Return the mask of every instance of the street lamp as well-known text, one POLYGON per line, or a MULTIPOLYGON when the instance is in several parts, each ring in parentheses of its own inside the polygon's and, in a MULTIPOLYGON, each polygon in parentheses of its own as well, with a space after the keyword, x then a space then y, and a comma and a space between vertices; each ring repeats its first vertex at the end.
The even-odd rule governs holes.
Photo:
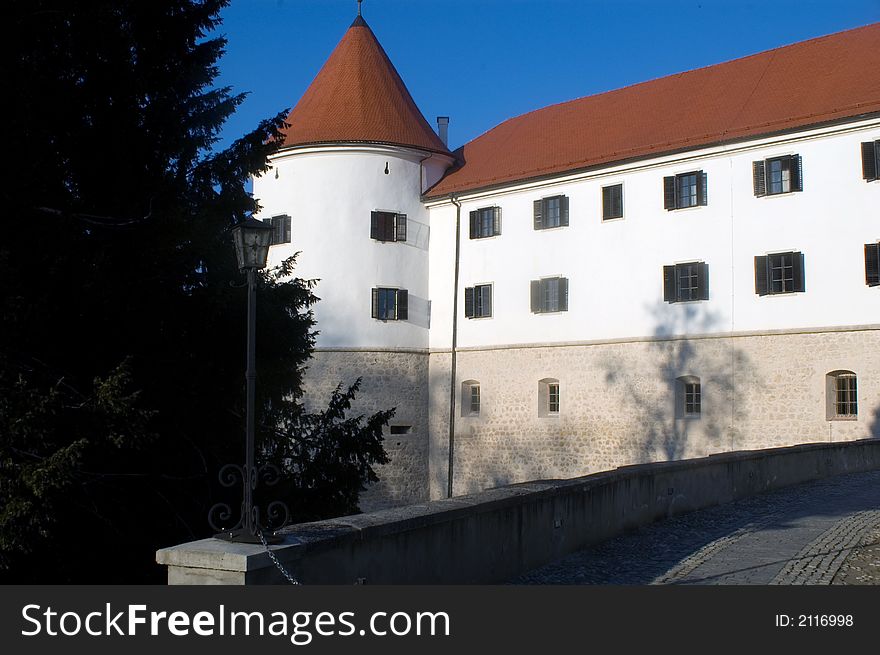
MULTIPOLYGON (((275 484, 280 477, 277 468, 270 464, 265 464, 258 469, 255 465, 255 434, 254 425, 255 403, 255 375, 256 271, 266 266, 273 228, 269 224, 253 218, 248 218, 235 226, 232 231, 236 254, 240 270, 246 272, 248 292, 247 324, 246 405, 246 461, 244 467, 229 463, 220 469, 220 483, 227 487, 232 487, 240 477, 243 489, 241 516, 237 524, 230 529, 222 529, 214 522, 214 515, 223 523, 231 517, 231 508, 225 503, 218 503, 211 508, 208 517, 210 525, 218 532, 217 537, 239 542, 256 543, 277 540, 266 536, 266 530, 260 521, 259 508, 254 505, 253 494, 261 476, 267 485, 275 484)), ((279 527, 286 522, 289 514, 286 505, 279 501, 274 501, 267 506, 268 518, 281 519, 279 527)))

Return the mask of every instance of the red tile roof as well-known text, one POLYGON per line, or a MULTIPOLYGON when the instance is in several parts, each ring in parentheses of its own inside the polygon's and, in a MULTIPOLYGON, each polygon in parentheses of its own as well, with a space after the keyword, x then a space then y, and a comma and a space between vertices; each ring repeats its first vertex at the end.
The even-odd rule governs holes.
POLYGON ((721 143, 880 111, 880 23, 759 53, 755 55, 548 107, 508 120, 455 151, 460 163, 425 195, 433 197, 566 172, 619 161, 721 143))
POLYGON ((284 147, 320 143, 351 142, 388 143, 447 153, 447 149, 419 111, 403 82, 370 28, 362 18, 358 16, 300 100, 287 117, 288 128, 284 131, 284 147))

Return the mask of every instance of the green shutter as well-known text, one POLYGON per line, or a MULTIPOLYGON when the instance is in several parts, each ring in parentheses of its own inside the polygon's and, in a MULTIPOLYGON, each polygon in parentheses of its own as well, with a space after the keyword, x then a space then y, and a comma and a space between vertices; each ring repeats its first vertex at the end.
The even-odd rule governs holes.
POLYGON ((501 235, 501 207, 493 207, 493 235, 501 235))
POLYGON ((372 239, 378 240, 382 240, 380 232, 380 226, 381 222, 380 219, 379 212, 375 211, 371 211, 371 230, 370 235, 372 239))
POLYGON ((865 260, 866 282, 867 286, 876 286, 880 285, 880 244, 875 243, 871 244, 865 244, 865 260))
POLYGON ((470 223, 470 239, 474 239, 479 238, 479 212, 476 210, 474 210, 469 213, 470 223))
POLYGON ((675 176, 668 176, 664 178, 664 208, 667 210, 674 210, 676 207, 676 191, 675 176))
POLYGON ((754 195, 758 197, 762 197, 766 195, 766 184, 765 161, 753 161, 753 179, 754 195))
POLYGON ((797 252, 792 253, 793 279, 793 290, 796 292, 805 292, 805 278, 804 257, 803 253, 797 252))
POLYGON ((408 291, 402 289, 396 291, 397 309, 397 320, 408 320, 408 291))
POLYGON ((677 302, 676 291, 676 286, 675 273, 676 267, 673 265, 663 266, 663 278, 664 300, 666 302, 677 302))
POLYGON ((558 311, 568 311, 568 306, 569 286, 567 278, 558 278, 558 311))
POLYGON ((541 284, 540 280, 532 280, 530 283, 530 305, 532 313, 542 313, 541 294, 541 284))
POLYGON ((696 172, 697 184, 697 201, 698 205, 705 206, 707 205, 707 173, 700 171, 696 172))
POLYGON ((792 191, 803 191, 802 160, 800 155, 794 155, 790 157, 789 163, 791 186, 792 191))
POLYGON ((763 296, 768 294, 768 288, 769 284, 768 275, 768 256, 755 256, 755 290, 756 294, 763 296))
POLYGON ((538 200, 535 200, 533 204, 533 226, 535 230, 539 230, 543 228, 543 200, 542 199, 538 200))
POLYGON ((465 317, 469 318, 473 318, 474 314, 474 287, 466 287, 465 290, 465 298, 464 302, 465 306, 465 317))
POLYGON ((371 314, 372 318, 378 318, 379 314, 378 307, 378 298, 379 290, 376 288, 372 288, 372 307, 371 314))
POLYGON ((568 196, 562 195, 560 198, 560 226, 569 226, 569 200, 568 196))
POLYGON ((697 272, 698 294, 698 298, 701 300, 709 300, 708 271, 708 265, 704 262, 698 264, 697 272))
POLYGON ((878 168, 877 164, 878 160, 878 141, 871 142, 861 142, 863 174, 863 178, 868 181, 873 181, 878 179, 878 168))
POLYGON ((404 242, 407 240, 407 214, 397 214, 395 221, 395 232, 394 239, 395 241, 404 242))

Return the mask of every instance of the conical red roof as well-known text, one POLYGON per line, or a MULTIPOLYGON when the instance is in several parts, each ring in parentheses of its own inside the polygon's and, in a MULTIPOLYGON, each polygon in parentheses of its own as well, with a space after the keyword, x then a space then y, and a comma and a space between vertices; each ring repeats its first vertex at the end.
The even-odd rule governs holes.
POLYGON ((366 22, 359 15, 346 33, 303 96, 287 117, 288 128, 283 130, 285 147, 319 143, 352 142, 388 143, 447 153, 447 149, 420 112, 396 70, 366 22))

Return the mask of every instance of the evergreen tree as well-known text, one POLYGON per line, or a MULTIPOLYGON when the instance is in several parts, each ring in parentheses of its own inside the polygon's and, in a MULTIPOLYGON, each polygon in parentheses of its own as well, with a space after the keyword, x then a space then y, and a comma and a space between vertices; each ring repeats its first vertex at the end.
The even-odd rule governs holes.
MULTIPOLYGON (((162 571, 152 562, 156 548, 207 535, 206 511, 216 498, 215 476, 222 463, 243 461, 245 290, 235 261, 227 229, 258 209, 244 186, 250 176, 266 171, 284 113, 268 119, 220 153, 212 150, 222 126, 244 97, 213 85, 226 40, 212 34, 226 0, 96 0, 85 4, 54 0, 11 0, 5 4, 0 80, 8 91, 7 118, 0 126, 6 150, 0 240, 0 580, 30 582, 160 582, 162 571), (60 541, 64 560, 54 554, 60 541)), ((262 276, 258 290, 257 379, 260 450, 288 467, 287 491, 295 520, 357 511, 357 495, 364 482, 376 479, 372 465, 386 462, 381 433, 390 411, 367 418, 344 418, 354 390, 338 390, 326 412, 308 416, 299 404, 302 371, 314 342, 312 282, 292 278, 293 260, 262 276)))

